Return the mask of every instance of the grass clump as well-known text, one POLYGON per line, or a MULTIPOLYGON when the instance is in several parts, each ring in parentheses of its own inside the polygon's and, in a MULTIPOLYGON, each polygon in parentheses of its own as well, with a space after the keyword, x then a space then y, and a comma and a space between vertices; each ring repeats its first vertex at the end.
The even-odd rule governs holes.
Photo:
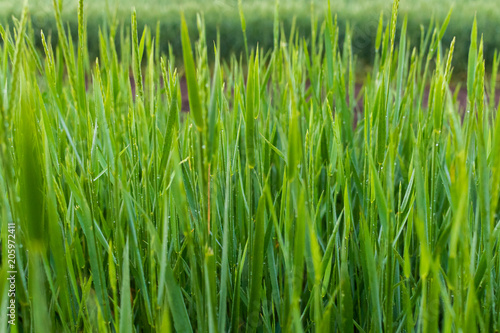
MULTIPOLYGON (((13 30, 1 26, 0 102, 1 114, 0 204, 2 257, 0 289, 6 290, 7 220, 17 224, 17 331, 181 331, 322 331, 424 331, 498 331, 500 327, 500 221, 500 120, 494 91, 499 60, 495 53, 491 81, 486 80, 484 45, 474 21, 468 57, 467 98, 464 111, 450 88, 454 48, 463 41, 441 42, 449 20, 424 32, 418 50, 407 40, 407 17, 401 19, 401 34, 396 34, 399 1, 394 1, 390 23, 378 25, 372 69, 359 90, 355 83, 356 59, 353 55, 350 31, 340 37, 337 18, 327 16, 323 23, 311 17, 311 37, 308 41, 280 30, 279 15, 275 16, 272 50, 246 48, 244 55, 221 62, 219 44, 214 43, 214 68, 207 67, 209 55, 203 17, 198 16, 198 40, 193 47, 184 17, 181 32, 185 76, 178 74, 172 54, 162 55, 150 28, 138 35, 136 13, 132 13, 130 35, 111 27, 103 27, 99 35, 99 57, 94 62, 88 54, 83 1, 79 1, 79 35, 75 45, 61 18, 59 2, 53 2, 60 43, 53 49, 50 40, 31 29, 26 10, 13 30), (191 113, 181 112, 183 76, 187 82, 191 113), (43 54, 32 45, 41 38, 43 54), (118 39, 123 47, 118 51, 114 42, 118 39)), ((6 306, 0 310, 0 329, 6 330, 6 306)), ((5 305, 7 292, 0 296, 5 305)))

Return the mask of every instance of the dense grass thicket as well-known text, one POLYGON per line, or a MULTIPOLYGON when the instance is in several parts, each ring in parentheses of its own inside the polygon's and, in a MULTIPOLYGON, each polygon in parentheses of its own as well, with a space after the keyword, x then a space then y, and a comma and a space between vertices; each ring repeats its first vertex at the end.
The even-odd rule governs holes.
MULTIPOLYGON (((499 61, 495 52, 491 73, 485 73, 484 45, 474 20, 468 51, 466 108, 462 111, 449 85, 455 63, 453 53, 464 41, 442 42, 449 20, 424 32, 417 50, 407 40, 407 19, 400 19, 401 33, 396 35, 399 2, 395 0, 388 24, 381 20, 375 30, 375 58, 360 91, 355 84, 356 65, 349 31, 341 37, 336 17, 327 16, 323 23, 311 16, 311 36, 307 41, 280 29, 278 14, 274 18, 273 43, 269 52, 248 47, 240 56, 220 61, 221 46, 215 48, 213 69, 210 65, 204 21, 199 18, 197 42, 192 45, 184 17, 181 26, 183 72, 178 74, 171 56, 160 53, 161 45, 149 29, 138 35, 136 13, 131 14, 130 33, 122 33, 113 26, 101 27, 98 61, 89 58, 85 12, 81 0, 78 9, 78 38, 73 42, 61 16, 59 4, 53 3, 59 43, 54 47, 43 32, 32 30, 26 8, 13 31, 1 26, 0 63, 0 216, 1 224, 0 331, 7 330, 8 221, 16 224, 17 324, 10 332, 222 332, 226 331, 465 332, 500 331, 500 119, 494 94, 499 61), (186 79, 191 112, 181 112, 180 75, 186 79), (34 46, 39 39, 43 45, 42 53, 34 46), (114 42, 119 38, 122 47, 119 53, 114 42)), ((244 15, 239 32, 246 29, 244 15)))
MULTIPOLYGON (((205 29, 210 63, 213 63, 213 41, 217 40, 217 33, 220 33, 220 57, 228 62, 232 54, 239 54, 245 51, 241 30, 238 0, 91 0, 84 2, 87 15, 87 26, 88 52, 93 59, 99 52, 99 29, 106 25, 110 27, 117 24, 118 34, 130 35, 130 9, 135 6, 137 13, 138 31, 140 35, 145 25, 153 29, 153 35, 158 30, 157 38, 162 52, 168 54, 170 44, 173 53, 178 59, 182 58, 180 39, 180 12, 184 12, 188 26, 192 27, 191 32, 191 39, 195 39, 196 15, 200 12, 204 13, 205 29)), ((500 21, 500 7, 497 0, 413 0, 402 2, 399 11, 401 17, 408 16, 407 37, 415 47, 419 45, 422 26, 426 28, 431 24, 443 24, 451 7, 453 10, 452 19, 442 40, 445 45, 449 45, 454 37, 462 43, 457 44, 454 54, 454 72, 463 74, 467 71, 468 47, 461 46, 469 45, 473 18, 477 15, 478 34, 483 36, 484 55, 487 69, 491 69, 494 51, 500 44, 500 34, 497 26, 500 21)), ((391 8, 391 1, 383 0, 334 0, 331 5, 332 13, 338 13, 339 41, 342 48, 344 35, 349 29, 353 54, 366 64, 372 64, 375 57, 375 40, 380 14, 383 13, 386 23, 390 22, 391 8)), ((245 16, 248 45, 253 47, 258 45, 266 51, 273 49, 275 1, 261 0, 242 0, 241 8, 245 16)), ((286 0, 279 3, 280 21, 287 36, 291 35, 291 29, 307 39, 311 34, 311 12, 322 22, 328 14, 327 0, 286 0)), ((54 48, 57 41, 57 28, 53 13, 52 0, 29 0, 30 17, 29 22, 35 31, 43 30, 47 38, 51 35, 54 48)), ((62 0, 61 18, 71 28, 73 40, 77 40, 78 22, 76 13, 78 4, 77 0, 62 0)), ((20 1, 0 0, 0 23, 13 25, 12 16, 20 17, 22 8, 20 1)), ((35 46, 43 51, 42 41, 38 38, 33 41, 35 46)), ((119 54, 121 50, 121 40, 117 37, 114 44, 119 54)), ((402 19, 397 24, 396 37, 402 28, 402 19)), ((182 66, 182 62, 177 62, 176 66, 182 66)))

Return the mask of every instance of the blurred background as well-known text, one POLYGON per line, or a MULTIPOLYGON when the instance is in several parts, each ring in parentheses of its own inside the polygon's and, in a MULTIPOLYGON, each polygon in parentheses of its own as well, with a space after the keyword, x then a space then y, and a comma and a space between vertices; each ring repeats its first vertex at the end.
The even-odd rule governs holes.
MULTIPOLYGON (((85 0, 84 5, 87 18, 87 34, 90 56, 98 55, 99 29, 105 29, 115 24, 118 30, 117 35, 127 32, 130 26, 131 10, 136 7, 139 32, 148 24, 154 35, 159 27, 161 52, 168 53, 170 44, 172 53, 178 60, 181 53, 180 40, 180 11, 184 12, 187 18, 192 38, 197 39, 196 14, 202 12, 206 26, 207 43, 210 47, 216 39, 218 30, 220 35, 222 57, 227 59, 230 54, 240 55, 244 49, 244 45, 237 0, 216 0, 212 1, 194 0, 85 0)), ((443 40, 443 49, 447 48, 453 37, 457 38, 454 56, 455 73, 463 72, 466 67, 471 28, 474 16, 477 15, 479 35, 483 35, 485 56, 488 68, 493 58, 494 50, 500 47, 500 7, 497 0, 438 0, 401 0, 400 5, 399 27, 406 14, 408 21, 408 34, 413 46, 419 47, 422 29, 427 29, 432 20, 443 23, 449 11, 453 8, 451 20, 443 40)), ((369 64, 374 56, 374 44, 380 13, 384 14, 386 24, 389 20, 392 4, 391 0, 331 0, 332 15, 337 14, 341 41, 348 25, 352 33, 352 46, 360 64, 369 64)), ((257 45, 265 49, 273 46, 273 21, 276 5, 274 0, 242 0, 242 7, 246 22, 249 47, 257 45)), ((312 13, 318 20, 320 30, 323 19, 328 13, 327 0, 281 0, 279 6, 279 16, 285 30, 289 32, 293 25, 301 37, 311 38, 311 17, 312 13)), ((51 35, 53 43, 57 41, 57 37, 52 0, 30 0, 29 5, 32 25, 35 32, 43 28, 45 35, 51 35)), ((19 17, 22 7, 22 0, 0 0, 0 23, 13 26, 13 17, 19 17)), ((76 41, 78 15, 77 14, 78 0, 62 0, 63 20, 67 23, 76 41)), ((40 37, 35 36, 39 46, 41 46, 40 37)))

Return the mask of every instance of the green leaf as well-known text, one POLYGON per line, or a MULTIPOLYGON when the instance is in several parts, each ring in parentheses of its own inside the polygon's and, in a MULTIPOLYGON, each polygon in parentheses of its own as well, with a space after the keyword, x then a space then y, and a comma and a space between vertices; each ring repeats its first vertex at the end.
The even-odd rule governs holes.
POLYGON ((265 247, 263 243, 265 234, 264 228, 265 224, 265 199, 263 194, 259 199, 255 221, 255 229, 252 247, 252 254, 249 260, 251 267, 251 273, 250 292, 248 302, 247 330, 254 332, 259 323, 260 317, 261 300, 260 297, 261 293, 263 272, 264 252, 265 247))
POLYGON ((201 131, 205 128, 203 111, 199 95, 199 90, 191 44, 189 33, 183 12, 181 15, 181 38, 185 72, 185 74, 187 83, 190 111, 194 119, 196 125, 199 131, 201 131))

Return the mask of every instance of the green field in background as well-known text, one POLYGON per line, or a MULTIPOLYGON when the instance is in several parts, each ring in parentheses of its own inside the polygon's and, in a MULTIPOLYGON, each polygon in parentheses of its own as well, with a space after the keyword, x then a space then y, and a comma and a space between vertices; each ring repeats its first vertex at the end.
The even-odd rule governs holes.
MULTIPOLYGON (((237 0, 205 1, 162 1, 156 0, 134 1, 130 0, 120 1, 115 0, 103 1, 86 1, 89 50, 91 56, 98 55, 98 36, 100 27, 114 20, 127 29, 130 25, 130 15, 132 8, 136 7, 139 32, 147 24, 155 33, 158 22, 160 29, 160 45, 163 52, 168 53, 168 44, 172 45, 174 55, 180 56, 180 12, 185 12, 189 25, 196 27, 196 13, 204 13, 208 46, 212 46, 219 30, 221 42, 221 57, 226 58, 233 53, 240 55, 244 48, 237 0)), ((488 67, 491 62, 494 50, 500 46, 500 8, 495 1, 488 0, 472 1, 439 1, 417 0, 415 1, 402 1, 400 8, 400 17, 408 16, 408 37, 414 46, 419 44, 421 36, 421 26, 427 27, 432 19, 442 24, 451 7, 453 11, 451 22, 443 39, 443 45, 449 45, 454 36, 461 42, 456 45, 454 66, 458 72, 464 72, 470 38, 470 28, 475 14, 478 20, 478 33, 483 35, 485 59, 488 67)), ((332 1, 332 12, 338 14, 340 37, 344 34, 347 24, 352 28, 353 51, 363 63, 369 63, 373 60, 375 34, 381 11, 388 18, 390 11, 390 1, 377 0, 373 1, 366 0, 350 1, 332 1)), ((252 47, 258 44, 265 49, 270 49, 273 41, 273 21, 275 9, 275 1, 249 0, 242 2, 247 25, 248 44, 252 47)), ((280 17, 285 31, 289 32, 294 20, 296 29, 303 37, 309 37, 311 30, 311 12, 313 11, 319 20, 323 19, 327 10, 327 1, 292 1, 281 1, 279 8, 280 17)), ((53 40, 57 37, 52 4, 50 0, 29 1, 32 25, 36 34, 42 28, 47 36, 52 32, 53 40)), ((62 20, 67 22, 75 39, 77 30, 77 1, 64 0, 62 4, 62 20)), ((0 4, 0 22, 4 23, 12 20, 12 16, 19 16, 21 4, 14 1, 2 0, 0 4)), ((41 48, 40 36, 35 36, 35 44, 41 48)), ((196 30, 192 29, 192 38, 197 37, 196 30)))

